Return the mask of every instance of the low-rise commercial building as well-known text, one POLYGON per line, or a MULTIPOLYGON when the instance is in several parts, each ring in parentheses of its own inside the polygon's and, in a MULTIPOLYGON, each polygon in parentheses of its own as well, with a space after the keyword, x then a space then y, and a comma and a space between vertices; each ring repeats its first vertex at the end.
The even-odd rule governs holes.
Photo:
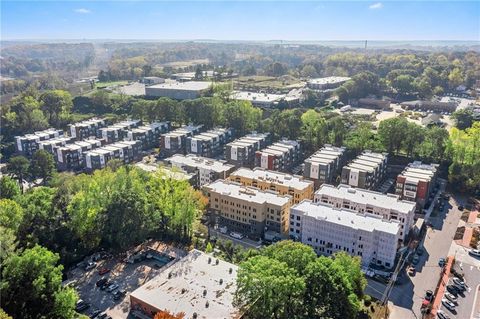
POLYGON ((16 151, 19 152, 28 157, 32 155, 39 149, 39 142, 44 141, 62 136, 64 131, 51 128, 46 130, 34 132, 33 134, 28 134, 21 136, 15 136, 15 143, 16 151))
POLYGON ((230 163, 238 167, 253 167, 255 163, 255 152, 271 144, 271 137, 270 133, 253 133, 247 135, 232 142, 227 144, 225 150, 225 159, 230 163))
POLYGON ((341 251, 345 252, 353 256, 361 257, 363 265, 377 264, 389 268, 393 267, 397 250, 400 231, 400 225, 398 221, 389 221, 375 215, 364 213, 358 213, 348 209, 332 207, 332 205, 305 200, 291 208, 290 215, 290 236, 312 247, 317 254, 328 256, 341 251))
POLYGON ((271 145, 266 148, 256 152, 255 157, 255 165, 266 169, 280 171, 288 171, 296 165, 297 165, 302 156, 302 153, 299 141, 287 140, 282 140, 278 142, 271 145))
POLYGON ((233 91, 231 97, 232 99, 245 101, 249 101, 253 105, 259 107, 266 107, 268 108, 276 106, 281 100, 286 98, 286 95, 282 94, 278 94, 260 93, 256 92, 238 91, 233 91))
POLYGON ((390 109, 391 101, 389 100, 380 99, 372 98, 359 98, 356 106, 364 108, 370 108, 384 110, 390 109))
POLYGON ((336 89, 337 88, 346 82, 351 79, 349 77, 345 77, 329 76, 331 77, 318 78, 309 80, 307 83, 307 87, 311 89, 318 90, 336 89))
POLYGON ((186 138, 186 151, 187 153, 205 157, 214 157, 220 154, 223 154, 225 144, 230 142, 233 138, 233 132, 231 129, 217 128, 186 138))
POLYGON ((64 146, 69 142, 71 141, 71 137, 65 136, 61 136, 59 137, 38 142, 38 149, 44 150, 50 153, 50 154, 54 154, 54 152, 55 148, 59 147, 64 146))
POLYGON ((159 84, 165 83, 165 79, 160 77, 150 76, 146 77, 143 77, 141 81, 143 83, 146 85, 150 85, 159 84))
POLYGON ((196 187, 200 187, 220 179, 226 179, 235 168, 234 166, 223 161, 213 160, 209 158, 201 157, 190 154, 186 155, 177 154, 164 160, 167 163, 174 167, 179 168, 189 173, 198 175, 196 187))
POLYGON ((85 163, 86 161, 85 169, 90 172, 97 169, 101 169, 105 167, 108 162, 113 159, 117 159, 125 163, 130 163, 140 159, 141 157, 142 144, 141 141, 123 141, 104 146, 100 148, 90 151, 85 154, 85 163))
POLYGON ((105 119, 93 118, 88 120, 68 125, 67 131, 72 138, 79 140, 85 139, 91 137, 99 137, 102 135, 99 131, 100 128, 105 127, 106 123, 105 119))
POLYGON ((197 126, 189 125, 161 135, 160 138, 160 155, 164 157, 165 156, 170 156, 174 154, 185 154, 186 150, 186 144, 187 138, 196 134, 200 133, 202 129, 202 125, 197 126))
POLYGON ((388 157, 388 153, 376 153, 369 151, 365 151, 349 164, 343 167, 341 177, 341 183, 360 188, 369 189, 374 189, 382 182, 386 175, 388 157))
POLYGON ((154 97, 166 97, 172 99, 178 100, 193 99, 198 98, 212 86, 211 82, 194 81, 180 82, 174 81, 171 81, 160 84, 157 84, 145 87, 145 92, 147 96, 154 97))
POLYGON ((314 203, 326 203, 338 208, 343 208, 352 210, 361 213, 367 213, 379 216, 386 220, 395 220, 400 222, 400 239, 404 241, 408 235, 410 230, 414 226, 415 203, 410 201, 401 200, 398 195, 390 194, 384 194, 369 190, 352 188, 351 186, 341 184, 337 187, 327 184, 323 184, 315 193, 314 203))
POLYGON ((150 149, 154 147, 158 147, 160 142, 160 135, 169 131, 170 129, 170 122, 156 122, 149 124, 145 125, 134 128, 128 131, 125 139, 128 140, 134 141, 138 140, 142 142, 142 146, 144 150, 150 149))
POLYGON ((263 238, 265 231, 272 231, 285 236, 288 235, 289 211, 291 204, 293 198, 289 195, 280 195, 276 192, 259 190, 258 188, 246 187, 236 182, 218 180, 210 184, 204 186, 203 189, 209 200, 209 209, 214 215, 219 226, 226 226, 229 231, 237 231, 255 239, 263 238))
POLYGON ((415 161, 407 166, 402 173, 397 176, 396 187, 396 193, 402 198, 406 200, 412 201, 417 203, 419 209, 421 209, 433 199, 437 181, 437 174, 438 164, 424 164, 419 161, 415 161))
POLYGON ((330 145, 326 145, 304 161, 303 177, 304 177, 314 181, 316 188, 324 183, 333 183, 345 161, 345 147, 335 147, 330 145))
POLYGON ((128 131, 141 125, 141 120, 126 120, 128 121, 123 121, 110 126, 104 127, 99 129, 99 134, 101 138, 105 139, 107 143, 113 143, 122 140, 127 137, 127 133, 128 131))
POLYGON ((305 199, 312 199, 314 191, 314 184, 312 181, 306 180, 299 176, 273 171, 263 169, 257 167, 252 170, 247 168, 241 168, 235 171, 231 174, 229 179, 233 181, 241 184, 244 186, 255 187, 261 190, 269 190, 277 192, 281 195, 288 195, 292 196, 292 202, 295 204, 300 202, 305 199))
POLYGON ((141 313, 143 318, 153 318, 156 314, 165 312, 169 315, 183 313, 185 318, 220 318, 237 319, 241 318, 241 313, 233 304, 236 285, 238 266, 215 258, 210 255, 194 249, 186 256, 165 267, 158 275, 130 294, 130 309, 133 314, 141 313))
POLYGON ((105 140, 95 139, 87 139, 82 141, 78 141, 64 146, 54 148, 54 157, 57 163, 58 170, 72 170, 76 171, 84 169, 86 164, 85 161, 85 153, 89 151, 100 147, 105 144, 105 140))

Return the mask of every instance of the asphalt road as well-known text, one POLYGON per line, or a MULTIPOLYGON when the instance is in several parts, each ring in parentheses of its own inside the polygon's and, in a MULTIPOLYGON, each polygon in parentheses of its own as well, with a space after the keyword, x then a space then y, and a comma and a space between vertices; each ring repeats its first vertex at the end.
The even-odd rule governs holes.
MULTIPOLYGON (((437 216, 433 216, 429 219, 433 226, 427 230, 423 243, 424 251, 416 268, 417 272, 415 276, 406 278, 401 284, 395 286, 390 296, 389 303, 391 307, 390 319, 401 319, 422 318, 420 308, 426 290, 434 290, 438 282, 441 270, 438 264, 438 260, 447 256, 459 221, 461 216, 461 212, 457 208, 455 200, 452 198, 444 211, 439 213, 437 216)), ((366 292, 376 297, 380 295, 385 286, 383 284, 370 280, 366 292)))

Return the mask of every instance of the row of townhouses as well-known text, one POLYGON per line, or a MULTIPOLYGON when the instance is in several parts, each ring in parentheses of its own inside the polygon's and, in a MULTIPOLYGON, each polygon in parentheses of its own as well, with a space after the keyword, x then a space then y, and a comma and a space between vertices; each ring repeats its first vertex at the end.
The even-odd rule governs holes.
POLYGON ((290 171, 293 167, 297 165, 302 158, 302 153, 299 141, 287 140, 281 140, 261 150, 256 152, 255 157, 255 166, 263 168, 270 170, 281 171, 290 171))
POLYGON ((238 167, 253 167, 255 164, 255 155, 257 151, 266 147, 272 143, 272 139, 270 133, 253 133, 247 135, 232 142, 227 144, 225 150, 225 160, 230 163, 238 167))

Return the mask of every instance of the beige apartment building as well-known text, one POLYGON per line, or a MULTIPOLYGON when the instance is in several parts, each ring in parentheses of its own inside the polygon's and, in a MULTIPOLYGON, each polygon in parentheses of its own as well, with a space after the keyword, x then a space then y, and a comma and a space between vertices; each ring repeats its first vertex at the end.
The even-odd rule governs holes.
POLYGON ((241 184, 244 186, 248 186, 255 187, 261 190, 269 190, 277 192, 281 195, 291 195, 293 204, 296 204, 305 199, 312 199, 314 194, 314 182, 304 179, 300 176, 292 175, 275 171, 267 170, 260 168, 254 168, 253 170, 246 168, 240 168, 232 173, 228 179, 241 184))
POLYGON ((221 227, 226 226, 229 232, 234 231, 239 232, 251 238, 256 239, 263 238, 265 231, 271 231, 276 232, 284 236, 288 235, 289 227, 289 216, 292 199, 291 195, 281 195, 275 192, 268 190, 261 190, 257 188, 247 187, 235 182, 222 180, 218 180, 210 184, 204 186, 203 189, 209 200, 209 210, 215 216, 217 224, 221 227))

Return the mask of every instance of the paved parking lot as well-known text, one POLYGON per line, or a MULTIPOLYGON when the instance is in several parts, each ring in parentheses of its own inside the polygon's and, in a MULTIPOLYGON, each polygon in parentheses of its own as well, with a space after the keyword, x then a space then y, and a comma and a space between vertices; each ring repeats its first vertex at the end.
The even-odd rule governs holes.
MULTIPOLYGON (((132 264, 126 263, 120 258, 114 258, 115 259, 97 261, 97 267, 87 272, 82 268, 76 268, 68 272, 68 280, 75 280, 75 286, 79 294, 81 299, 89 303, 91 306, 82 313, 89 315, 93 310, 97 309, 108 314, 114 319, 123 319, 128 318, 129 310, 130 306, 129 301, 129 294, 137 288, 161 272, 163 267, 160 268, 155 266, 159 262, 150 258, 143 261, 132 264), (105 276, 110 281, 115 283, 119 286, 118 290, 126 290, 126 295, 119 300, 113 300, 113 294, 101 289, 96 286, 96 282, 105 276), (97 273, 101 268, 109 268, 110 272, 102 276, 97 273)), ((160 244, 151 247, 160 253, 178 257, 185 255, 184 251, 164 245, 160 244)))

